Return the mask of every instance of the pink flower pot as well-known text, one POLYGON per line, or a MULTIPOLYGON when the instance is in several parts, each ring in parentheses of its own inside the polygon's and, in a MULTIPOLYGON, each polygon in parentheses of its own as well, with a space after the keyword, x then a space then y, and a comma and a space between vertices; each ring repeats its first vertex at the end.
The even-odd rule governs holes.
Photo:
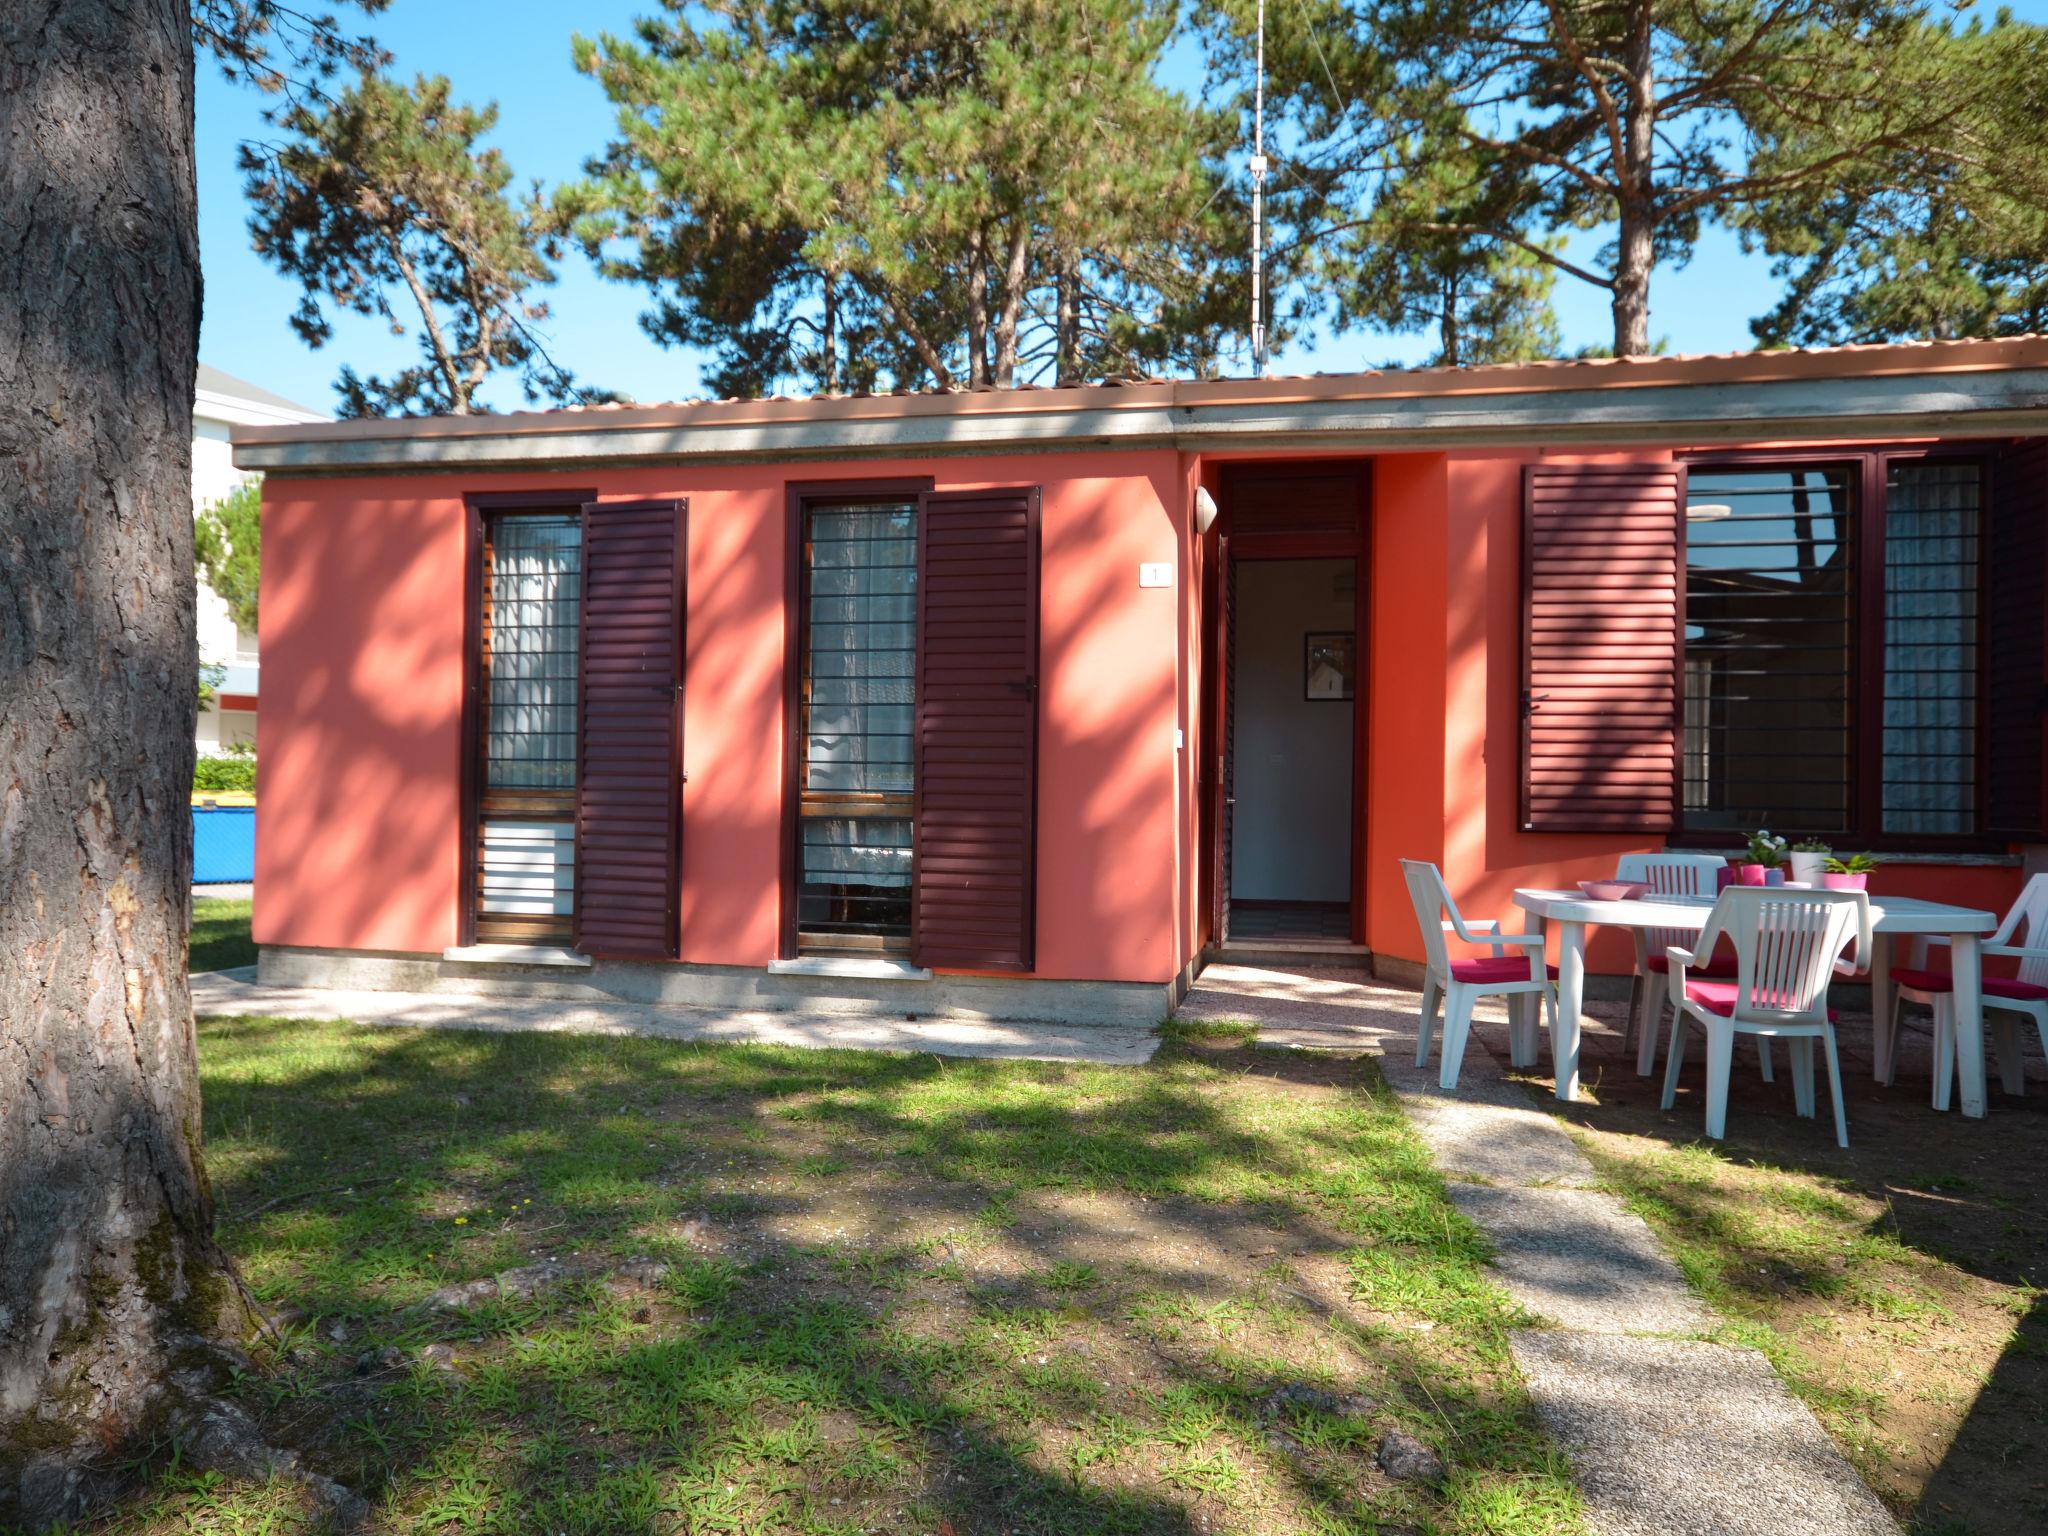
POLYGON ((1820 879, 1824 889, 1839 891, 1860 891, 1866 889, 1868 876, 1866 871, 1858 873, 1824 873, 1820 879))
POLYGON ((1765 866, 1753 863, 1741 863, 1734 866, 1736 883, 1745 886, 1763 886, 1767 884, 1767 870, 1765 866))

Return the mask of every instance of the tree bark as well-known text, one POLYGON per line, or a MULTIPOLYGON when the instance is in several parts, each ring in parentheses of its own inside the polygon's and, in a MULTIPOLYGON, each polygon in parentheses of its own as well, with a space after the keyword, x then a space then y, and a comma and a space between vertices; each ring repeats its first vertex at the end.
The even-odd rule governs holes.
POLYGON ((1078 383, 1080 376, 1080 326, 1077 262, 1073 252, 1061 252, 1055 279, 1055 383, 1064 386, 1078 383))
POLYGON ((166 1375, 187 1341, 220 1331, 233 1306, 200 1154, 200 1102, 186 966, 196 663, 190 451, 200 285, 195 213, 192 22, 184 0, 26 0, 0 10, 0 1013, 0 1526, 69 1518, 93 1492, 92 1457, 141 1445, 164 1403, 166 1375))
POLYGON ((836 394, 839 390, 839 378, 836 274, 828 268, 822 276, 823 322, 821 340, 822 363, 821 378, 823 393, 836 394))
POLYGON ((1462 362, 1459 306, 1459 286, 1455 273, 1444 277, 1440 292, 1441 305, 1440 322, 1440 355, 1438 361, 1441 365, 1456 366, 1462 362))
POLYGON ((968 385, 969 389, 986 387, 989 377, 987 346, 987 298, 988 280, 985 236, 978 230, 969 241, 967 295, 968 385))
POLYGON ((1615 355, 1621 358, 1649 353, 1649 294, 1655 244, 1654 169, 1656 106, 1651 6, 1644 0, 1631 7, 1630 28, 1624 44, 1624 63, 1630 77, 1624 99, 1623 128, 1624 165, 1616 168, 1620 185, 1617 250, 1612 303, 1615 355))
POLYGON ((1019 327, 1028 267, 1030 224, 1028 216, 1020 212, 1013 224, 1002 284, 993 381, 1000 388, 1013 388, 1019 348, 1019 327))

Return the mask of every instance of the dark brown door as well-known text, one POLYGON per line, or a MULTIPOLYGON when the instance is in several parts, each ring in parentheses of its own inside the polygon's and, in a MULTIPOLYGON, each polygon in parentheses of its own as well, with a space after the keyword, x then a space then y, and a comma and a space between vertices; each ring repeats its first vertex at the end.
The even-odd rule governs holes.
POLYGON ((480 554, 473 619, 477 641, 471 685, 473 814, 465 882, 469 897, 467 935, 479 943, 558 946, 572 942, 576 897, 575 828, 582 546, 582 519, 576 506, 475 508, 480 554))
POLYGON ((913 919, 913 958, 920 965, 966 969, 1028 971, 1034 963, 1035 806, 1039 496, 1035 488, 924 495, 920 510, 913 919))
POLYGON ((1215 871, 1213 927, 1215 943, 1222 944, 1229 939, 1232 838, 1234 826, 1234 711, 1230 683, 1235 641, 1234 609, 1235 579, 1228 536, 1218 536, 1219 643, 1216 650, 1218 715, 1217 800, 1213 823, 1217 833, 1213 864, 1215 871))
POLYGON ((584 509, 583 626, 577 848, 576 944, 588 955, 675 958, 679 944, 685 508, 674 501, 610 505, 595 502, 584 509))

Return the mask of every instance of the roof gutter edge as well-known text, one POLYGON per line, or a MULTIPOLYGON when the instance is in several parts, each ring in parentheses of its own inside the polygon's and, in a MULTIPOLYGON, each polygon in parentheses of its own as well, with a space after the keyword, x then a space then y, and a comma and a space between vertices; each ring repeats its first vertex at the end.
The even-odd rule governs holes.
POLYGON ((1644 388, 1274 402, 1247 401, 976 415, 923 414, 871 419, 777 420, 696 425, 591 426, 589 430, 333 437, 236 437, 233 461, 241 468, 291 474, 564 468, 605 463, 728 462, 1149 449, 1239 451, 1250 448, 1441 449, 1561 442, 1676 445, 1705 439, 1848 439, 1964 431, 1982 435, 2048 434, 2048 367, 2020 369, 1669 385, 1644 388))

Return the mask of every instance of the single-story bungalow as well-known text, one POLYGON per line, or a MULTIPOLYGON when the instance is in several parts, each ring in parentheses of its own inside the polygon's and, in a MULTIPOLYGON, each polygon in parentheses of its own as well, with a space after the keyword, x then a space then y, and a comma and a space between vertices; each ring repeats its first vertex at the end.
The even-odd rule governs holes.
MULTIPOLYGON (((266 980, 343 986, 465 986, 747 1007, 828 1006, 928 1015, 1156 1021, 1217 951, 1414 962, 1422 947, 1396 859, 1434 860, 1468 911, 1511 918, 1511 890, 1613 874, 1618 855, 1672 847, 1733 852, 1755 826, 1880 855, 1875 889, 2003 910, 2048 840, 2048 338, 1280 378, 677 404, 237 428, 235 464, 264 474, 261 793, 254 928, 266 980)), ((1593 968, 1629 970, 1619 935, 1593 968)))

